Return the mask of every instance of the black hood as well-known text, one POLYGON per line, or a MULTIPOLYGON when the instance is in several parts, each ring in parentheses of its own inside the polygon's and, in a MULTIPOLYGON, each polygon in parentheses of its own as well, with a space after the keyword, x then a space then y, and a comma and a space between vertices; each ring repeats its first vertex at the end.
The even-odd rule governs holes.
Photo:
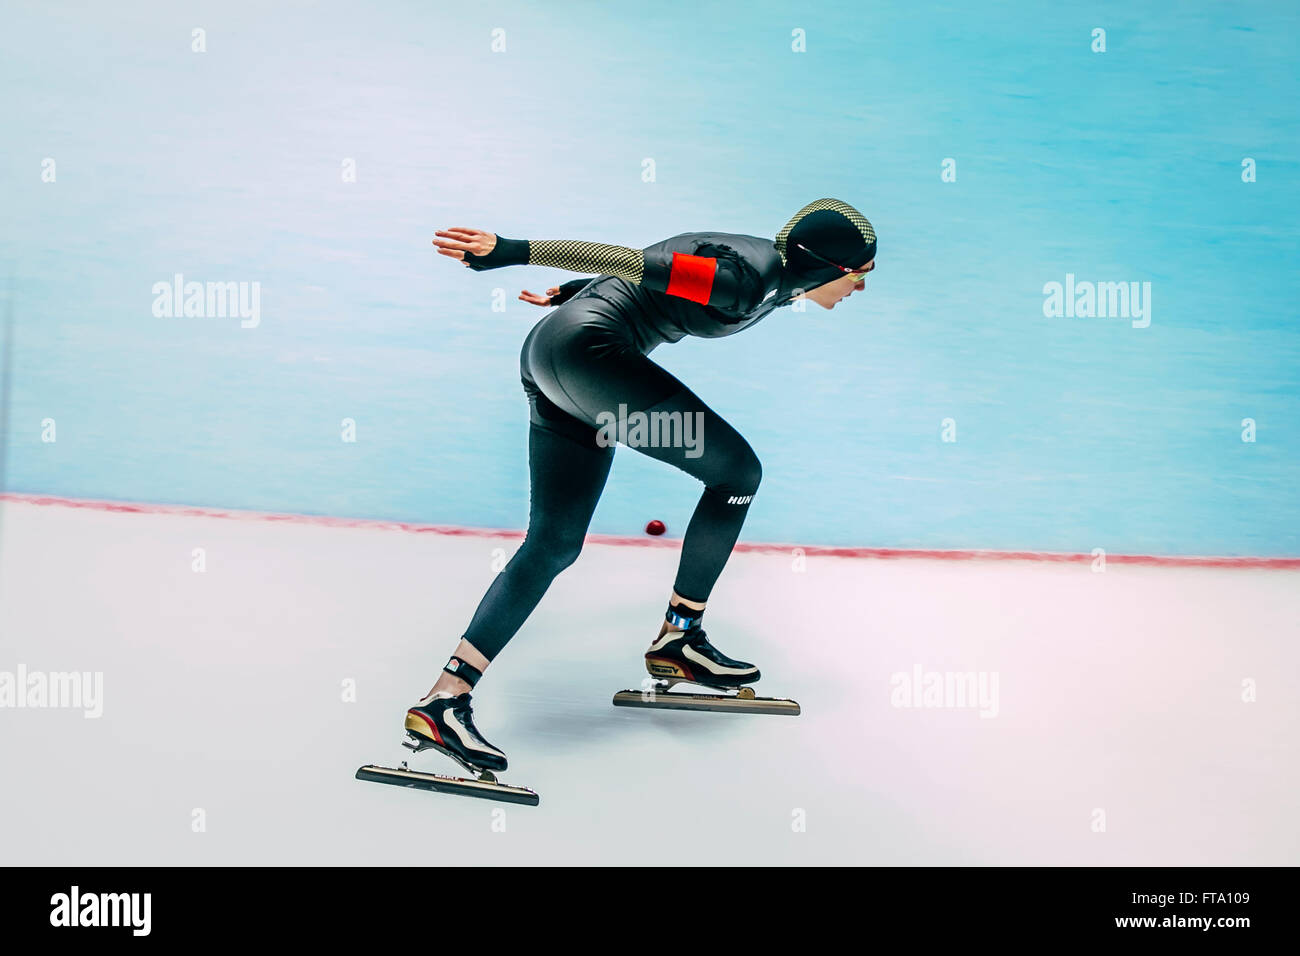
POLYGON ((814 201, 795 214, 777 235, 775 243, 786 269, 783 288, 808 290, 842 277, 845 273, 819 260, 817 256, 848 268, 856 268, 873 259, 876 253, 876 235, 871 224, 860 212, 842 201, 827 198, 814 201), (805 247, 817 255, 811 256, 799 246, 805 247))

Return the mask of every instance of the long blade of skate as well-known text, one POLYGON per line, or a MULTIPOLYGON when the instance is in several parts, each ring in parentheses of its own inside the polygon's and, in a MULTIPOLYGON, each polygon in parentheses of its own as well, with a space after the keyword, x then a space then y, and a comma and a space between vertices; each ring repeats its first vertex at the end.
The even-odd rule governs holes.
POLYGON ((741 713, 798 716, 801 712, 800 705, 796 701, 788 699, 755 697, 750 690, 748 695, 685 693, 658 690, 654 691, 624 690, 614 694, 613 705, 617 706, 659 709, 741 713))
POLYGON ((474 780, 404 769, 365 765, 356 770, 356 779, 405 787, 532 806, 539 805, 539 795, 530 789, 508 785, 496 781, 474 780))

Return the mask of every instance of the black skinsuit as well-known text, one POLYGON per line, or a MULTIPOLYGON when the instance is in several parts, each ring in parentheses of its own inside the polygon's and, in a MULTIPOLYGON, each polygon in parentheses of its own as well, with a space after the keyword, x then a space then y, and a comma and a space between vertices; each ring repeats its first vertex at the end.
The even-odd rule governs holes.
POLYGON ((675 466, 703 482, 705 488, 685 533, 674 591, 687 600, 705 603, 731 552, 762 474, 759 460, 744 438, 647 354, 659 345, 690 335, 711 338, 733 334, 753 325, 802 291, 834 278, 837 273, 798 277, 787 266, 774 241, 743 235, 694 233, 677 236, 640 251, 580 242, 497 240, 497 250, 485 257, 465 257, 475 269, 527 263, 623 274, 566 283, 553 301, 563 302, 528 334, 521 352, 521 379, 530 404, 529 456, 531 488, 529 525, 526 540, 483 597, 464 638, 491 661, 528 617, 557 574, 577 558, 612 462, 614 448, 598 439, 601 413, 683 413, 702 423, 702 448, 637 446, 639 452, 675 466))

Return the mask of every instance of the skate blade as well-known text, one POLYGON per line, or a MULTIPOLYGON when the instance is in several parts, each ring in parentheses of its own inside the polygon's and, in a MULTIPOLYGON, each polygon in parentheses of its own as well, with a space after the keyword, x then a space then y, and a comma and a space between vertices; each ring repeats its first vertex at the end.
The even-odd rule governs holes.
POLYGON ((646 691, 626 690, 615 693, 612 705, 617 706, 657 709, 764 714, 798 716, 801 712, 800 705, 792 699, 756 697, 752 688, 740 688, 738 694, 712 693, 686 693, 663 690, 646 691))
POLYGON ((442 793, 459 795, 516 804, 535 806, 539 805, 539 795, 533 790, 500 783, 490 774, 485 774, 483 778, 473 780, 405 769, 366 765, 359 768, 355 775, 356 779, 442 793))

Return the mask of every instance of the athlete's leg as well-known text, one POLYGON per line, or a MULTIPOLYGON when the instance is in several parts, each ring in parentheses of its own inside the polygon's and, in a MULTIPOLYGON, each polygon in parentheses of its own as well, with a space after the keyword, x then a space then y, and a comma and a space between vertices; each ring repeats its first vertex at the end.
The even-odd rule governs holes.
MULTIPOLYGON (((594 430, 562 412, 541 395, 530 391, 531 416, 529 434, 530 502, 529 524, 525 540, 482 598, 455 655, 482 672, 513 636, 539 602, 554 578, 578 557, 595 508, 607 478, 615 449, 597 445, 594 430)), ((460 694, 470 689, 469 684, 444 670, 430 693, 460 694)))
MULTIPOLYGON (((694 442, 635 448, 643 454, 674 465, 701 481, 706 485, 686 530, 671 602, 702 611, 733 549, 761 480, 761 465, 751 446, 734 428, 683 385, 675 394, 645 410, 648 422, 670 422, 672 428, 682 421, 682 436, 690 434, 694 442)), ((679 628, 666 622, 660 633, 679 628)))
POLYGON ((617 420, 639 415, 660 440, 665 422, 672 427, 667 443, 636 441, 629 430, 629 447, 686 471, 706 486, 686 531, 673 595, 698 610, 703 608, 731 552, 761 478, 761 466, 753 450, 739 433, 673 376, 636 349, 590 331, 555 338, 533 364, 537 382, 567 413, 596 428, 611 415, 617 420))

